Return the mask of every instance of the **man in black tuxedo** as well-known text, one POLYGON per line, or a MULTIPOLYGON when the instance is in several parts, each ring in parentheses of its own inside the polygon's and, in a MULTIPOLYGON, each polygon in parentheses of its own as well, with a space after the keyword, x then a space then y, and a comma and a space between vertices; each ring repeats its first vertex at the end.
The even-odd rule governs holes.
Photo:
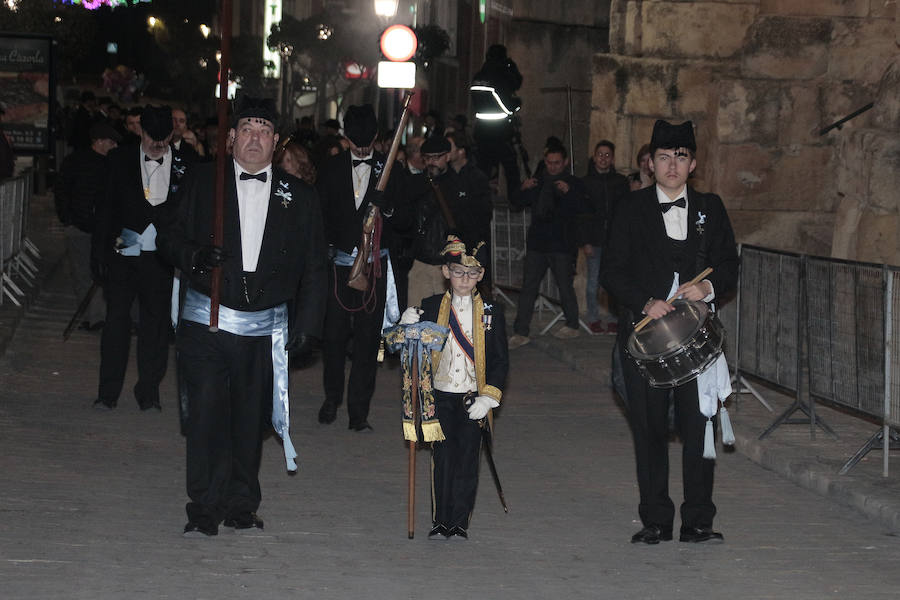
MULTIPOLYGON (((624 307, 618 334, 618 351, 622 352, 636 322, 646 315, 656 320, 675 309, 664 301, 674 293, 689 300, 712 302, 736 286, 739 262, 732 228, 722 201, 717 195, 698 192, 685 183, 696 166, 696 145, 691 121, 675 126, 660 120, 655 123, 650 148, 656 185, 634 192, 619 208, 611 227, 609 245, 601 264, 601 283, 624 307), (686 284, 707 266, 714 268, 708 279, 692 285, 686 284)), ((668 420, 669 390, 650 387, 630 358, 623 356, 628 418, 633 433, 640 497, 639 512, 643 528, 631 538, 633 543, 654 544, 672 539, 674 506, 668 492, 668 420)), ((703 457, 704 437, 707 418, 700 412, 696 379, 673 389, 676 425, 682 442, 684 501, 681 507, 680 542, 721 542, 724 536, 712 528, 716 508, 712 500, 714 461, 703 457)))
POLYGON ((132 324, 130 314, 135 298, 139 300, 139 320, 137 332, 138 383, 133 388, 140 410, 161 410, 158 387, 167 369, 173 268, 157 255, 156 224, 171 198, 177 191, 187 168, 186 163, 169 148, 172 131, 171 109, 167 106, 157 107, 147 105, 141 115, 142 131, 141 144, 117 148, 108 154, 107 163, 109 177, 103 202, 97 209, 97 221, 92 240, 91 267, 95 280, 103 284, 107 306, 106 322, 101 339, 101 362, 98 395, 93 407, 104 410, 115 408, 123 385, 128 359, 132 324))
POLYGON ((323 342, 324 382, 325 398, 318 415, 319 423, 333 423, 344 395, 344 373, 348 340, 352 337, 352 365, 347 386, 347 402, 350 430, 365 431, 372 429, 367 420, 371 398, 375 387, 378 350, 385 321, 395 322, 399 316, 387 248, 392 248, 394 231, 409 228, 409 209, 403 193, 404 168, 398 163, 393 166, 387 189, 382 193, 375 189, 386 163, 386 155, 374 151, 373 145, 378 129, 372 105, 350 106, 344 118, 344 132, 350 144, 349 149, 325 160, 320 167, 317 181, 325 227, 325 234, 333 264, 329 271, 325 335, 323 342), (348 275, 361 237, 363 223, 370 204, 380 207, 383 220, 379 257, 373 257, 382 276, 374 279, 366 293, 347 286, 348 275), (386 308, 389 318, 385 319, 386 308))
POLYGON ((312 339, 321 335, 327 262, 318 200, 314 189, 270 163, 278 136, 275 132, 276 113, 273 101, 245 97, 235 113, 235 124, 229 134, 233 144, 233 159, 226 159, 223 246, 211 245, 216 167, 214 163, 198 164, 184 187, 177 213, 169 215, 158 236, 162 255, 181 270, 183 291, 177 340, 180 393, 186 401, 188 523, 184 535, 216 535, 220 522, 237 530, 263 529, 263 522, 255 514, 262 498, 258 477, 263 433, 269 421, 282 438, 287 469, 296 471, 295 454, 289 435, 288 354, 307 352, 312 339), (211 277, 215 267, 222 268, 217 332, 209 331, 211 277))

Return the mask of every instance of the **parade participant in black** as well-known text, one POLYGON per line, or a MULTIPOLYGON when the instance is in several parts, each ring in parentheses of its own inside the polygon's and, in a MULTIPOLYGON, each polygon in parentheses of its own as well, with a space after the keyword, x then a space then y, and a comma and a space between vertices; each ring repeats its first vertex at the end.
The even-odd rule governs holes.
POLYGON ((466 538, 476 496, 483 421, 491 419, 490 410, 499 406, 509 367, 504 315, 500 305, 484 303, 475 286, 484 276, 484 265, 489 259, 484 242, 477 243, 469 255, 462 240, 451 237, 443 251, 444 264, 440 269, 451 286, 448 292, 423 299, 421 311, 412 306, 405 311, 400 323, 406 325, 422 320, 434 322, 451 330, 442 351, 433 354, 434 375, 433 382, 436 410, 444 441, 433 442, 432 498, 433 526, 429 534, 430 539, 457 537, 466 538))
POLYGON ((108 154, 109 177, 104 201, 99 210, 92 243, 91 266, 96 281, 103 282, 107 311, 101 343, 101 361, 98 397, 93 406, 99 409, 110 409, 116 406, 123 385, 129 354, 131 323, 130 311, 136 297, 139 302, 139 320, 137 334, 138 383, 133 388, 140 410, 160 410, 159 385, 167 369, 173 268, 158 256, 156 242, 156 223, 186 172, 186 163, 169 148, 172 131, 171 109, 167 106, 155 107, 148 105, 142 110, 142 144, 118 148, 108 154))
POLYGON ((585 192, 582 181, 568 172, 568 155, 563 144, 549 140, 549 144, 544 153, 544 170, 523 182, 521 202, 532 209, 531 220, 527 235, 527 250, 523 267, 523 283, 514 324, 514 334, 509 341, 510 349, 529 343, 530 323, 541 282, 548 269, 552 272, 560 293, 560 300, 567 324, 553 333, 556 338, 567 339, 579 336, 578 306, 573 285, 577 247, 576 218, 584 212, 585 192))
MULTIPOLYGON (((618 347, 623 349, 636 321, 646 315, 656 320, 675 309, 663 300, 674 293, 690 300, 712 301, 735 288, 739 264, 733 231, 722 201, 717 195, 698 192, 685 183, 696 166, 696 145, 691 121, 677 125, 656 121, 650 146, 656 185, 636 191, 618 210, 611 228, 609 243, 601 265, 601 283, 624 305, 625 313, 620 318, 618 347), (686 284, 707 266, 714 269, 710 277, 694 285, 686 284)), ((631 359, 621 354, 627 393, 627 414, 634 441, 640 499, 639 512, 643 528, 631 538, 633 543, 653 544, 672 539, 674 506, 668 492, 668 411, 670 390, 651 387, 631 359)), ((681 507, 680 541, 687 542, 723 541, 722 534, 712 529, 716 508, 712 500, 714 461, 703 457, 704 439, 707 417, 700 412, 696 379, 673 389, 677 430, 682 441, 684 501, 681 507)))
POLYGON ((352 364, 347 385, 347 404, 350 429, 356 431, 371 430, 368 420, 369 408, 376 381, 378 351, 387 307, 389 320, 395 322, 399 315, 387 249, 392 248, 394 231, 410 227, 408 204, 403 193, 404 175, 402 165, 395 165, 386 190, 381 194, 374 188, 385 166, 386 156, 372 149, 377 132, 377 122, 372 105, 350 106, 344 118, 344 132, 350 144, 349 149, 323 161, 317 180, 325 228, 325 236, 333 261, 329 273, 325 330, 323 349, 325 399, 318 414, 319 423, 333 423, 344 397, 347 345, 352 335, 352 364), (373 289, 363 292, 347 286, 348 277, 361 236, 363 221, 370 203, 380 208, 384 225, 381 235, 379 265, 382 276, 376 278, 373 289))
POLYGON ((451 143, 446 137, 427 139, 422 147, 422 153, 425 158, 428 178, 423 185, 409 185, 415 194, 413 202, 415 208, 417 233, 413 248, 415 260, 409 275, 409 300, 445 292, 447 280, 442 276, 441 266, 444 262, 441 254, 448 232, 456 233, 464 243, 471 246, 490 237, 490 223, 492 216, 492 205, 489 197, 484 197, 483 192, 470 187, 472 180, 459 176, 450 166, 451 143))
MULTIPOLYGON (((98 207, 103 205, 108 175, 107 156, 123 139, 110 124, 99 122, 90 127, 91 147, 76 150, 65 158, 60 169, 60 178, 54 190, 54 195, 57 213, 61 222, 66 226, 66 245, 74 289, 78 298, 85 298, 91 287, 92 278, 90 264, 92 238, 97 220, 98 207)), ((85 322, 82 327, 92 330, 102 327, 105 316, 105 308, 102 295, 95 293, 84 314, 85 322)))
POLYGON ((211 246, 216 164, 200 164, 186 182, 178 209, 162 227, 159 238, 162 254, 182 271, 183 300, 177 340, 180 392, 187 400, 187 521, 184 534, 216 535, 219 523, 238 529, 264 528, 256 512, 262 498, 258 477, 263 432, 269 418, 282 439, 287 468, 295 471, 294 450, 288 433, 289 419, 287 352, 304 353, 313 339, 321 335, 327 262, 318 200, 314 189, 272 164, 277 116, 272 100, 244 98, 235 113, 234 126, 229 133, 233 143, 233 158, 226 161, 226 196, 224 206, 224 246, 211 246), (217 333, 209 330, 211 270, 219 265, 222 273, 217 333))

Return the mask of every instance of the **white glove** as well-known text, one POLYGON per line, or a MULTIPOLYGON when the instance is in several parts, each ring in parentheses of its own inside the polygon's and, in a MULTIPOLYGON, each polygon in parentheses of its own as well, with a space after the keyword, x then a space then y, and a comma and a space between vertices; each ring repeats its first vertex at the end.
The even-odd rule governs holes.
POLYGON ((410 306, 402 314, 399 323, 401 325, 409 325, 417 323, 420 321, 420 315, 423 311, 419 308, 410 306))
POLYGON ((485 417, 491 408, 495 408, 499 406, 499 402, 492 398, 487 396, 477 396, 467 410, 470 420, 479 420, 485 417))

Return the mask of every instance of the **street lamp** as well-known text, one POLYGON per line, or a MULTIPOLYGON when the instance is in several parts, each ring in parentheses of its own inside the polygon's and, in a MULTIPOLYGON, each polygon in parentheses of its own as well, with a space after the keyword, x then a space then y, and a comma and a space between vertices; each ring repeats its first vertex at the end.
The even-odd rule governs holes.
POLYGON ((376 16, 387 18, 393 18, 397 12, 399 0, 374 0, 374 8, 376 16))

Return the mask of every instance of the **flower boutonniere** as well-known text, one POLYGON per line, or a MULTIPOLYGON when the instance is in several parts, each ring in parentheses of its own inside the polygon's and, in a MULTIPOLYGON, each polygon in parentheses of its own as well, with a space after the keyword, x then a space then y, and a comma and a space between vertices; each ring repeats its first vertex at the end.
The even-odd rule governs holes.
POLYGON ((704 228, 703 226, 706 222, 706 215, 698 211, 697 216, 698 214, 698 219, 695 224, 698 235, 702 236, 704 232, 704 228))
POLYGON ((292 200, 292 195, 289 189, 289 184, 281 180, 279 180, 279 187, 275 191, 275 196, 282 199, 281 203, 284 208, 288 208, 292 200))
POLYGON ((384 167, 384 165, 382 161, 376 161, 373 168, 373 171, 376 178, 380 177, 384 167))

